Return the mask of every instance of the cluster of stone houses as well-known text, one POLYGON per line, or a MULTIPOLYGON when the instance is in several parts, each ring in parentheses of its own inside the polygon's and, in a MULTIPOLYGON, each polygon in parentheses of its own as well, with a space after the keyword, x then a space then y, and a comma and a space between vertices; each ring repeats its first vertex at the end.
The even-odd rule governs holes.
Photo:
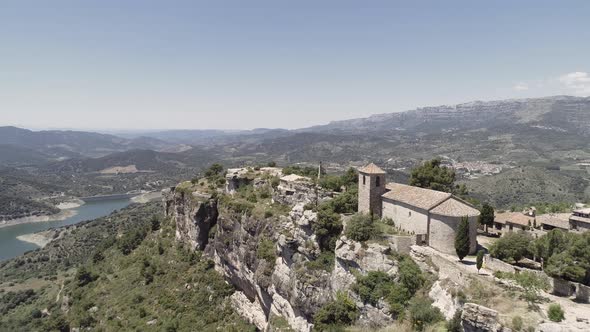
POLYGON ((575 232, 582 232, 590 230, 590 208, 581 208, 573 210, 572 213, 554 213, 539 215, 536 214, 536 209, 532 207, 521 212, 497 212, 495 215, 494 226, 489 231, 503 235, 510 232, 517 231, 522 231, 529 230, 533 228, 540 228, 547 231, 554 229, 558 229, 575 232))

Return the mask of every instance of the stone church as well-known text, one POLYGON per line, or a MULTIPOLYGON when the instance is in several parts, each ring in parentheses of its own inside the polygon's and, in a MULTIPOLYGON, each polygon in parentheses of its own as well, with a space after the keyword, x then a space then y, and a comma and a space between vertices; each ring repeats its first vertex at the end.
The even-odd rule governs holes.
POLYGON ((477 230, 477 222, 480 212, 470 204, 459 198, 449 193, 427 189, 396 183, 386 183, 386 172, 372 163, 359 169, 358 212, 371 213, 377 216, 390 218, 394 221, 395 226, 415 235, 418 243, 423 243, 443 253, 455 255, 454 241, 459 222, 464 216, 469 219, 470 250, 471 255, 476 252, 477 244, 476 240, 477 230))

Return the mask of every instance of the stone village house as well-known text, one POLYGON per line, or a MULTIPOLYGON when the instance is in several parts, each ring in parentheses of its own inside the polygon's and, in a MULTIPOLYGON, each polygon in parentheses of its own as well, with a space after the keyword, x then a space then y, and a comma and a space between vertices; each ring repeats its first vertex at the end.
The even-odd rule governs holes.
POLYGON ((427 245, 443 253, 455 255, 454 239, 461 218, 467 217, 469 222, 470 254, 476 253, 477 243, 477 223, 480 212, 470 204, 449 193, 396 183, 386 183, 386 172, 372 163, 359 169, 358 212, 371 213, 382 218, 387 217, 392 219, 396 226, 405 231, 416 235, 417 243, 427 245))

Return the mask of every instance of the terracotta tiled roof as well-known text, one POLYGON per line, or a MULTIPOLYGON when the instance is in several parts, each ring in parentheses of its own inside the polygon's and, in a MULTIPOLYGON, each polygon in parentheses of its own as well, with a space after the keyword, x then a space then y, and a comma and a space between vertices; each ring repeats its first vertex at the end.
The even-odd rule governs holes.
POLYGON ((369 163, 371 164, 365 166, 358 169, 358 171, 362 173, 375 174, 386 174, 386 172, 379 167, 373 163, 369 163))
POLYGON ((466 217, 479 216, 481 212, 467 203, 453 197, 452 197, 430 210, 430 213, 445 216, 455 217, 459 217, 468 216, 466 217))
POLYGON ((381 196, 382 197, 420 208, 420 209, 429 210, 446 200, 452 196, 450 193, 443 192, 412 186, 396 183, 388 183, 386 186, 390 191, 381 196))
POLYGON ((569 229, 569 221, 570 213, 562 213, 558 214, 546 214, 537 216, 537 224, 547 225, 559 228, 565 229, 569 229))
POLYGON ((516 224, 524 226, 529 226, 529 220, 532 226, 535 217, 526 215, 521 212, 504 212, 502 213, 495 213, 495 222, 503 224, 509 223, 516 224))

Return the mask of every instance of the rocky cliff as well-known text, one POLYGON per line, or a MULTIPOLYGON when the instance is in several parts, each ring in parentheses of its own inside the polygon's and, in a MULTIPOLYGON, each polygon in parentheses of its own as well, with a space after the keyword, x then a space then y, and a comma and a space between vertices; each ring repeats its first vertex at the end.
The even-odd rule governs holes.
MULTIPOLYGON (((392 251, 388 246, 373 244, 366 246, 342 236, 336 243, 336 258, 333 266, 327 269, 317 267, 310 263, 320 255, 320 247, 311 226, 317 219, 317 213, 310 210, 305 210, 303 203, 296 204, 287 214, 263 217, 234 212, 218 203, 217 199, 198 193, 172 189, 165 191, 164 198, 167 216, 174 218, 176 225, 176 239, 192 249, 201 250, 215 262, 216 269, 238 290, 231 298, 232 305, 261 330, 271 328, 274 317, 283 317, 295 331, 311 331, 313 315, 340 290, 347 291, 355 280, 352 269, 362 273, 377 270, 393 275, 397 272, 396 262, 388 255, 392 251)), ((363 304, 357 299, 360 309, 360 323, 372 326, 382 326, 392 321, 383 305, 378 308, 363 304)))

